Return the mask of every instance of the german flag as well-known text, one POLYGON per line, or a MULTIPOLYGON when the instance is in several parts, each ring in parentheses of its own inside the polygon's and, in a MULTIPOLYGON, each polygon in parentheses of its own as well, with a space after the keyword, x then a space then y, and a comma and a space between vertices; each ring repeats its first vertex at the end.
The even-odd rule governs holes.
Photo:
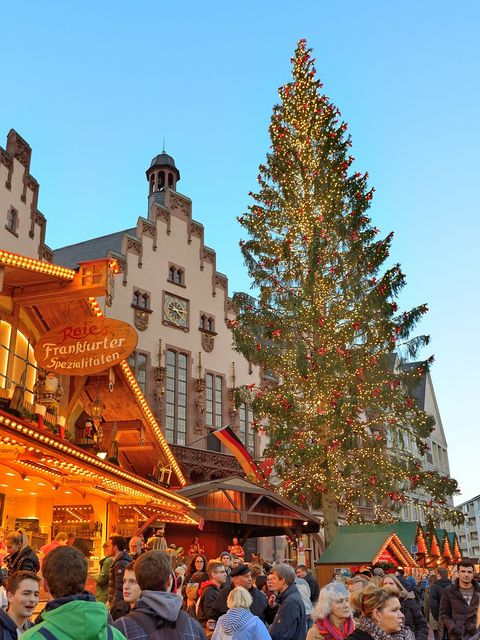
POLYGON ((211 432, 227 447, 227 448, 235 457, 248 477, 252 475, 259 481, 265 481, 265 477, 261 470, 255 462, 252 457, 243 444, 235 434, 230 425, 211 432))

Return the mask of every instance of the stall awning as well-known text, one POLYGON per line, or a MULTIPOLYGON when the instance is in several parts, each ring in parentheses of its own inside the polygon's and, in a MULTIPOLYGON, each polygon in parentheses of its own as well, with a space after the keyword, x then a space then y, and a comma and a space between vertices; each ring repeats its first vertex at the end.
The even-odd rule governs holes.
POLYGON ((82 494, 95 494, 122 504, 141 504, 155 506, 159 511, 171 513, 172 521, 189 524, 195 524, 197 519, 189 514, 195 507, 189 499, 98 457, 76 446, 72 443, 58 438, 46 430, 40 430, 34 425, 26 420, 12 416, 0 409, 0 461, 3 466, 8 466, 22 476, 35 476, 43 478, 53 486, 67 486, 82 494))

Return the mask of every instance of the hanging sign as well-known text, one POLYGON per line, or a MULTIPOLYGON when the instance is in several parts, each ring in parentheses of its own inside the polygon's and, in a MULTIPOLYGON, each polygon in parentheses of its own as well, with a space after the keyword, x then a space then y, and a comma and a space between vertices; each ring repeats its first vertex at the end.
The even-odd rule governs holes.
POLYGON ((102 481, 97 477, 93 477, 77 475, 67 475, 62 478, 62 484, 64 485, 90 487, 94 487, 102 481))
POLYGON ((392 554, 388 549, 384 549, 381 554, 376 557, 375 560, 378 563, 384 563, 397 564, 397 562, 392 554))
POLYGON ((137 334, 134 328, 125 322, 108 318, 86 318, 81 320, 76 320, 56 327, 41 337, 34 349, 35 358, 39 367, 61 374, 70 376, 81 375, 90 375, 111 368, 125 359, 134 351, 137 343, 137 334))

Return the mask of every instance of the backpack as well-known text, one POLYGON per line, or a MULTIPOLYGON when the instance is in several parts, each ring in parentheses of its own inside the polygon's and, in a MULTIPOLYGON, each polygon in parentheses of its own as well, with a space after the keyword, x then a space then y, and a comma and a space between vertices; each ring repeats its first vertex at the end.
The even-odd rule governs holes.
POLYGON ((159 616, 152 616, 138 609, 134 609, 129 615, 143 630, 148 636, 149 640, 183 640, 188 626, 189 616, 181 610, 176 621, 168 621, 159 616))

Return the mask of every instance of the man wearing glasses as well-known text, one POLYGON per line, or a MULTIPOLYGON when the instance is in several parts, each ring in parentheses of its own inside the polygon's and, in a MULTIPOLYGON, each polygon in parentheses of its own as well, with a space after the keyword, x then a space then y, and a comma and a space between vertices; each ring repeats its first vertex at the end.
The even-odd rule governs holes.
POLYGON ((210 560, 207 566, 207 572, 210 579, 201 585, 199 592, 200 599, 198 604, 197 619, 203 626, 208 628, 207 622, 215 620, 214 611, 214 607, 218 593, 226 581, 227 577, 225 567, 220 561, 214 560, 210 560))

